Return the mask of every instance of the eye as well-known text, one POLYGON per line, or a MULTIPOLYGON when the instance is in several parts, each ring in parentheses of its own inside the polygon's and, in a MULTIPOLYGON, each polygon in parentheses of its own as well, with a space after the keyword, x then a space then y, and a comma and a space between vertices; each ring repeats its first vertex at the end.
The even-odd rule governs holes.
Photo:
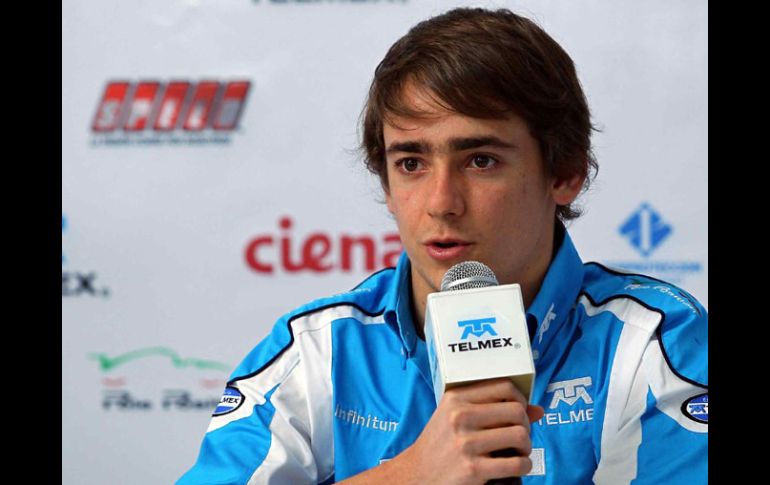
POLYGON ((487 169, 491 168, 498 163, 497 160, 489 156, 483 155, 474 155, 471 159, 470 165, 474 168, 481 169, 487 169))
POLYGON ((410 173, 418 171, 421 167, 421 163, 419 160, 412 158, 406 158, 396 162, 396 167, 405 172, 410 173))

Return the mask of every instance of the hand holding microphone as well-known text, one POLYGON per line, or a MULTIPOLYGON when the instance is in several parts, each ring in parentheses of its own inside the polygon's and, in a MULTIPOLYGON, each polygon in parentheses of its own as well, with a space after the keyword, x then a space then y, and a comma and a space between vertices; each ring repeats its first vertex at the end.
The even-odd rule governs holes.
POLYGON ((543 416, 542 408, 527 405, 523 395, 508 378, 488 379, 446 390, 435 412, 419 437, 401 456, 413 465, 403 465, 411 470, 409 483, 436 484, 481 485, 495 479, 502 479, 504 484, 516 480, 507 477, 525 475, 532 467, 528 454, 532 451, 529 436, 530 422, 543 416), (513 448, 518 456, 508 457, 491 457, 493 451, 513 448))
POLYGON ((530 423, 541 419, 545 411, 541 407, 527 405, 534 378, 534 368, 520 289, 518 285, 498 286, 493 271, 479 262, 466 262, 453 266, 444 277, 440 292, 428 295, 425 319, 425 332, 437 406, 436 410, 416 441, 394 459, 354 477, 349 483, 363 484, 386 483, 460 485, 478 485, 493 483, 520 483, 519 477, 529 472, 532 466, 529 456, 531 452, 530 423))
POLYGON ((531 451, 530 422, 542 418, 543 408, 527 406, 535 375, 521 291, 517 284, 499 286, 494 273, 484 264, 474 261, 465 261, 450 268, 442 279, 441 292, 429 294, 426 307, 425 330, 434 388, 438 406, 435 418, 448 420, 450 436, 444 437, 460 444, 464 464, 469 459, 477 478, 495 479, 511 477, 486 483, 520 483, 519 476, 527 473, 532 465, 528 457, 531 451))

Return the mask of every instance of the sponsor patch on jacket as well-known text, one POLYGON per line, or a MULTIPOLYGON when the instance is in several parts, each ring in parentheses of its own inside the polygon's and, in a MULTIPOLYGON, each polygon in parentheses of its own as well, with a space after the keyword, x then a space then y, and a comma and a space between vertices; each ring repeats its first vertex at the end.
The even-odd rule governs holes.
POLYGON ((234 411, 240 407, 244 400, 244 397, 239 390, 233 387, 226 387, 218 405, 211 416, 220 416, 234 411))
POLYGON ((532 467, 531 471, 526 476, 544 476, 546 473, 545 467, 544 452, 544 448, 533 448, 529 457, 532 463, 532 467))
POLYGON ((700 423, 708 423, 708 393, 704 393, 690 398, 683 403, 682 407, 682 411, 684 415, 693 420, 700 423))

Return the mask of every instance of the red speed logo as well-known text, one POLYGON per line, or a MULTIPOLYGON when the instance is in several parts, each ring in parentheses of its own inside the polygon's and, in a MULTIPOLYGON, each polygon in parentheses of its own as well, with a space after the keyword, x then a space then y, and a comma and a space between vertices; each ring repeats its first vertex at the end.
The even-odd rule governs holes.
POLYGON ((134 83, 126 81, 111 81, 107 83, 93 119, 92 130, 97 133, 107 133, 119 130, 127 132, 138 132, 149 130, 156 132, 169 132, 180 129, 190 132, 197 132, 209 129, 220 131, 232 131, 237 127, 250 86, 250 81, 239 80, 226 82, 212 81, 189 82, 185 81, 174 81, 166 83, 154 81, 142 81, 134 83))

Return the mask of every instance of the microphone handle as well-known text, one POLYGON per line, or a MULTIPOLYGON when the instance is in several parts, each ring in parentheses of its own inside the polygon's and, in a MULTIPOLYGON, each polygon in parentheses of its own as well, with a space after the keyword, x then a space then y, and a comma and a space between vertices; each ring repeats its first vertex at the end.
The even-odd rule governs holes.
MULTIPOLYGON (((504 478, 499 478, 490 480, 486 482, 486 485, 522 485, 521 477, 506 477, 504 478)), ((511 448, 507 449, 504 449, 492 452, 491 455, 493 457, 505 457, 518 456, 515 450, 511 448)))
POLYGON ((486 485, 521 485, 521 477, 507 477, 505 478, 493 479, 486 482, 486 485))

